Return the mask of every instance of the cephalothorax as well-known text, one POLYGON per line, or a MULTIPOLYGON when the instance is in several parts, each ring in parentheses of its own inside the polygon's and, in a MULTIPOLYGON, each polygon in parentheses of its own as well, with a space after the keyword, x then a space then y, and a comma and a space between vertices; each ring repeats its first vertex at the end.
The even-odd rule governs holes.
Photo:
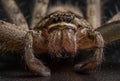
MULTIPOLYGON (((50 74, 50 70, 39 60, 34 56, 37 54, 42 54, 46 53, 56 58, 67 58, 72 57, 74 58, 79 50, 90 49, 94 49, 94 55, 88 59, 82 62, 75 65, 75 70, 85 72, 90 70, 96 67, 96 65, 100 63, 102 59, 102 53, 104 45, 104 43, 103 36, 105 40, 110 42, 116 40, 120 38, 119 31, 120 22, 118 21, 106 25, 105 24, 103 28, 92 28, 99 25, 101 23, 95 24, 93 24, 100 20, 99 15, 101 14, 98 14, 98 18, 95 22, 89 23, 84 19, 80 11, 73 12, 75 8, 71 9, 66 6, 58 6, 54 7, 48 11, 48 13, 46 10, 48 2, 48 0, 44 0, 38 1, 40 0, 35 0, 34 10, 33 11, 30 29, 29 29, 27 24, 23 16, 16 5, 14 1, 15 0, 9 0, 7 3, 5 0, 1 0, 2 3, 6 11, 7 13, 11 15, 9 16, 14 23, 19 26, 19 27, 3 21, 0 21, 0 39, 1 43, 5 42, 7 42, 2 45, 1 44, 1 49, 4 50, 16 52, 24 52, 25 56, 25 61, 29 69, 37 73, 42 76, 49 76, 50 74), (111 36, 107 33, 112 32, 111 36), (115 31, 116 29, 118 34, 114 33, 115 31), (47 12, 47 16, 44 14, 47 12), (9 4, 11 4, 10 5, 6 5, 9 4)), ((90 7, 89 5, 90 9, 88 7, 88 16, 91 16, 87 19, 93 19, 93 22, 95 17, 97 16, 91 17, 94 15, 90 15, 91 9, 92 11, 97 13, 95 9, 90 7)), ((93 5, 92 0, 88 0, 88 4, 92 4, 93 8, 95 5, 98 6, 98 2, 93 0, 94 4, 93 5)), ((98 9, 99 11, 99 7, 96 7, 98 9)))

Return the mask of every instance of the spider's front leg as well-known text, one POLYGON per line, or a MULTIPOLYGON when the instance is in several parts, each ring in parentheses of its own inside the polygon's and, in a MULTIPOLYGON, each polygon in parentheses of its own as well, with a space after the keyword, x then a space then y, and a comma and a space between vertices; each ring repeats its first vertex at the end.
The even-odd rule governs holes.
POLYGON ((95 31, 84 29, 86 30, 82 29, 85 30, 83 32, 85 36, 83 37, 81 38, 83 39, 78 38, 79 42, 78 40, 78 47, 79 51, 81 49, 89 49, 90 48, 95 49, 94 52, 93 56, 86 60, 77 64, 76 64, 74 68, 75 68, 75 70, 79 72, 79 71, 82 72, 88 72, 88 71, 93 69, 100 63, 102 59, 102 55, 104 43, 103 39, 100 33, 95 31))
POLYGON ((33 5, 34 3, 32 13, 32 17, 30 25, 30 28, 33 29, 36 25, 46 14, 49 1, 50 0, 33 0, 33 5))
POLYGON ((30 70, 36 73, 41 76, 50 76, 50 70, 46 67, 44 65, 41 61, 37 59, 33 53, 34 52, 33 49, 33 36, 31 35, 35 34, 31 31, 29 31, 26 35, 25 40, 25 44, 26 42, 25 47, 25 60, 27 65, 30 70))
POLYGON ((88 22, 92 25, 93 28, 96 28, 100 26, 101 24, 101 0, 87 0, 87 14, 86 14, 88 22))
POLYGON ((28 25, 27 22, 23 14, 19 8, 16 2, 14 1, 16 0, 0 0, 1 3, 4 9, 7 14, 9 19, 10 19, 10 23, 11 21, 12 23, 17 25, 17 26, 21 28, 19 29, 22 29, 24 31, 28 31, 29 27, 28 29, 28 25))

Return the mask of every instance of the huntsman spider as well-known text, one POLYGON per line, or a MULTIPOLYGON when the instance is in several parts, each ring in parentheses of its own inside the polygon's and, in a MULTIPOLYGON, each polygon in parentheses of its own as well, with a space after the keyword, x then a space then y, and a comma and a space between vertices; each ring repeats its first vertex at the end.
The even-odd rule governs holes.
POLYGON ((62 59, 67 59, 76 57, 78 50, 80 54, 80 50, 92 49, 94 52, 93 56, 85 60, 74 65, 74 67, 75 71, 82 72, 87 72, 95 68, 101 62, 103 55, 103 53, 102 55, 104 45, 116 40, 120 39, 120 14, 116 14, 113 18, 103 25, 101 25, 101 11, 100 4, 101 0, 86 0, 87 7, 86 16, 86 20, 84 17, 82 13, 78 7, 75 7, 70 4, 60 5, 62 4, 57 4, 56 6, 48 7, 48 5, 50 1, 48 0, 33 0, 34 3, 30 23, 27 23, 27 22, 24 16, 18 6, 15 0, 0 0, 1 3, 5 11, 8 15, 8 16, 11 21, 10 23, 2 20, 0 20, 0 50, 8 51, 11 52, 24 54, 24 56, 25 62, 30 71, 31 71, 41 76, 50 76, 51 74, 50 69, 44 65, 42 61, 35 56, 38 56, 44 54, 46 54, 53 58, 52 59, 56 58, 57 59, 61 58, 62 59))

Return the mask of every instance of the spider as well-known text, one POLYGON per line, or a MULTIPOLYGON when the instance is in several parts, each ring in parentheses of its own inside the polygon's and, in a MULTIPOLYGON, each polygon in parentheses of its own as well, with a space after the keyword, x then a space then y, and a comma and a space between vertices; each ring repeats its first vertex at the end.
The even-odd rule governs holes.
POLYGON ((4 10, 7 12, 8 16, 12 23, 7 22, 2 20, 0 20, 0 43, 1 41, 0 49, 2 50, 9 51, 17 53, 23 53, 24 55, 25 62, 27 66, 31 71, 36 73, 41 76, 50 76, 51 74, 50 69, 44 65, 42 61, 35 56, 37 55, 41 55, 45 53, 55 58, 65 58, 63 59, 69 58, 73 58, 77 55, 77 51, 83 50, 86 49, 94 49, 94 53, 93 56, 86 60, 82 62, 80 62, 74 66, 75 71, 82 72, 87 72, 95 68, 101 62, 103 53, 102 55, 104 45, 111 42, 119 39, 120 37, 120 27, 119 14, 117 14, 110 20, 104 25, 101 25, 101 19, 100 12, 101 14, 100 4, 100 0, 86 0, 87 7, 86 20, 80 10, 80 9, 69 4, 65 5, 58 4, 55 6, 48 8, 48 6, 49 0, 33 0, 34 2, 32 16, 30 24, 27 23, 25 18, 21 11, 14 0, 0 0, 2 5, 3 5, 4 10))

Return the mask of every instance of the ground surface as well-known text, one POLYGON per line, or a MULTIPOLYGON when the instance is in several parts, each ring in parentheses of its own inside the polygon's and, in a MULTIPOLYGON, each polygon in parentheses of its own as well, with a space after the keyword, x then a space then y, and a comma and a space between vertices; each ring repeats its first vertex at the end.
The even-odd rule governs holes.
POLYGON ((33 74, 23 69, 23 68, 21 69, 15 66, 9 66, 5 67, 7 66, 1 64, 0 71, 0 81, 120 81, 120 65, 116 64, 112 65, 114 64, 109 64, 101 66, 102 67, 98 69, 90 74, 81 74, 75 73, 71 67, 58 67, 52 71, 52 76, 50 77, 43 77, 33 76, 33 74))

